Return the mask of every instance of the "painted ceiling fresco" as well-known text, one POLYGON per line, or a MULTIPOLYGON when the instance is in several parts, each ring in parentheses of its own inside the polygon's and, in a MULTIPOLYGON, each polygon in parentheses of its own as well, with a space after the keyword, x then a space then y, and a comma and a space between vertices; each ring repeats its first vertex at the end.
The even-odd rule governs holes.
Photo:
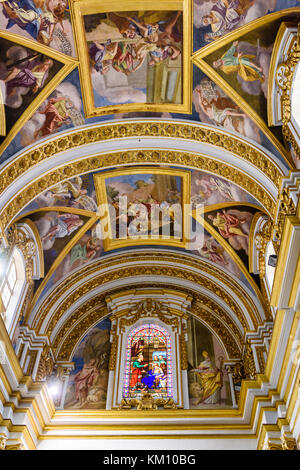
POLYGON ((241 135, 261 144, 284 163, 288 159, 280 128, 268 128, 266 123, 267 109, 266 94, 271 53, 280 21, 292 19, 300 5, 298 0, 274 0, 267 2, 260 0, 183 0, 172 10, 169 2, 160 2, 160 9, 153 9, 153 2, 146 2, 143 11, 121 8, 118 2, 98 2, 55 0, 18 0, 0 2, 0 80, 2 99, 5 109, 6 135, 0 138, 0 164, 39 140, 71 128, 111 119, 142 117, 159 117, 173 119, 186 119, 211 124, 241 135), (262 23, 262 15, 267 15, 262 23))
MULTIPOLYGON (((112 252, 159 246, 191 254, 219 268, 241 282, 251 291, 256 288, 256 279, 248 273, 249 237, 253 215, 265 213, 260 203, 244 190, 222 178, 202 171, 184 171, 174 168, 168 170, 140 167, 133 167, 126 170, 101 171, 72 178, 48 189, 33 200, 19 215, 16 220, 26 222, 29 218, 36 225, 42 244, 44 260, 44 279, 36 281, 35 301, 42 298, 63 279, 84 266, 108 255, 112 252), (183 202, 190 205, 189 223, 186 233, 176 234, 176 215, 160 219, 158 224, 148 224, 156 207, 163 212, 165 207, 172 204, 181 208, 183 202), (126 197, 126 225, 122 227, 120 197, 126 197), (114 213, 101 213, 101 204, 105 209, 109 203, 114 213), (108 225, 116 231, 110 230, 108 239, 103 235, 108 225), (167 240, 162 239, 167 235, 167 240)), ((186 226, 179 220, 178 227, 186 226)), ((182 209, 178 217, 185 215, 182 209)))
MULTIPOLYGON (((4 109, 5 131, 0 138, 0 165, 4 165, 27 148, 68 130, 104 121, 146 117, 187 120, 219 127, 259 145, 288 169, 291 159, 279 127, 269 128, 267 124, 267 100, 268 78, 273 46, 280 23, 300 17, 300 0, 180 0, 173 7, 169 1, 156 2, 145 0, 141 9, 134 8, 133 2, 70 0, 1 0, 0 5, 0 105, 4 109)), ((162 222, 157 228, 158 245, 191 254, 216 266, 243 282, 246 287, 255 291, 258 281, 248 271, 249 236, 254 216, 265 211, 258 202, 238 186, 211 173, 170 168, 167 172, 136 169, 85 174, 62 182, 40 194, 18 215, 17 220, 31 219, 39 233, 43 249, 45 278, 36 282, 35 302, 71 272, 116 250, 132 250, 135 246, 156 247, 146 236, 150 229, 145 224, 141 235, 141 220, 135 225, 136 212, 130 215, 131 227, 136 227, 135 237, 127 244, 102 241, 104 226, 98 206, 107 202, 115 209, 114 216, 109 214, 108 222, 119 232, 130 228, 123 226, 116 197, 126 196, 133 211, 141 202, 146 208, 151 204, 192 204, 188 232, 195 233, 190 239, 185 232, 176 238, 175 227, 177 220, 175 216, 167 228, 162 222), (164 244, 161 237, 164 229, 171 230, 171 238, 164 244), (195 215, 196 205, 203 206, 203 215, 195 215)))

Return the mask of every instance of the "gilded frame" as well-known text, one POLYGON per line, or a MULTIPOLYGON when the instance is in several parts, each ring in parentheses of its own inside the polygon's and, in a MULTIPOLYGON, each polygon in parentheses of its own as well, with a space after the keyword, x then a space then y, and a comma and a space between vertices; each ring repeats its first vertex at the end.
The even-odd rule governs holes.
POLYGON ((189 238, 189 228, 190 218, 185 215, 184 206, 190 203, 190 185, 191 177, 189 171, 183 170, 149 167, 134 167, 129 169, 116 170, 94 175, 94 181, 96 192, 96 196, 98 204, 103 204, 108 205, 105 181, 110 178, 127 175, 141 175, 146 174, 167 175, 181 178, 182 231, 182 237, 180 240, 175 238, 169 237, 165 239, 161 235, 151 238, 151 233, 148 237, 136 236, 131 236, 124 239, 113 239, 112 236, 111 226, 109 217, 106 217, 106 214, 100 215, 101 228, 105 230, 107 225, 109 237, 103 239, 103 246, 105 251, 131 246, 151 245, 172 246, 186 249, 189 238))
POLYGON ((103 0, 101 3, 96 0, 73 0, 71 4, 72 19, 74 25, 77 53, 80 60, 79 72, 83 97, 84 109, 86 118, 110 114, 117 114, 126 112, 167 112, 192 114, 192 66, 191 62, 192 50, 192 0, 162 0, 154 5, 152 0, 145 0, 137 2, 133 0, 123 0, 122 5, 116 0, 103 0), (95 107, 92 84, 91 79, 89 59, 87 50, 84 26, 84 16, 100 13, 115 12, 137 10, 137 9, 145 11, 170 11, 183 10, 183 24, 182 77, 182 103, 178 104, 166 103, 130 103, 95 107))

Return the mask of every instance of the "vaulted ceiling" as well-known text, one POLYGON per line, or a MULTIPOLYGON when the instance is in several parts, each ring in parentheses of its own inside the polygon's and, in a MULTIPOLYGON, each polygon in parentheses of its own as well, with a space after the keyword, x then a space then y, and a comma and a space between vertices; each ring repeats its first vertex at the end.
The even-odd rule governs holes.
POLYGON ((221 336, 221 324, 225 325, 234 340, 223 339, 233 357, 238 357, 245 334, 272 318, 257 272, 253 267, 255 227, 261 218, 273 219, 281 177, 297 166, 278 127, 268 125, 268 79, 273 76, 271 66, 278 28, 282 22, 297 23, 300 7, 298 0, 241 0, 234 2, 206 0, 144 1, 142 11, 136 11, 134 1, 95 2, 84 0, 48 0, 42 5, 37 1, 22 0, 0 2, 0 111, 1 115, 0 160, 1 164, 0 199, 2 230, 8 230, 13 223, 30 225, 39 240, 43 276, 35 281, 32 300, 21 321, 43 335, 49 335, 58 356, 62 346, 64 328, 69 329, 74 311, 77 319, 89 307, 88 302, 103 304, 106 296, 118 290, 146 287, 181 289, 193 297, 195 304, 206 305, 221 323, 215 327, 221 336), (190 211, 183 209, 194 237, 148 240, 144 233, 136 244, 136 239, 106 242, 103 238, 103 214, 98 210, 102 203, 114 203, 117 196, 127 196, 131 201, 191 204, 190 211), (195 212, 197 204, 202 206, 201 214, 195 212), (55 329, 53 318, 61 327, 55 329))

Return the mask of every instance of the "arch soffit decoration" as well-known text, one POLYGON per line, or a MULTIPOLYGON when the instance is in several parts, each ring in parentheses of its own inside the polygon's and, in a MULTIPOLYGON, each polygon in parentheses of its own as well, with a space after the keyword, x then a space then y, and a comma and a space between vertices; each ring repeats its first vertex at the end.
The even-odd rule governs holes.
POLYGON ((79 131, 65 133, 61 136, 43 142, 35 147, 31 147, 1 169, 0 198, 1 216, 3 227, 7 227, 23 208, 42 192, 57 183, 81 174, 127 165, 141 165, 146 164, 173 165, 210 172, 228 180, 244 189, 260 202, 269 214, 273 215, 281 179, 288 171, 281 163, 277 162, 260 147, 232 134, 208 125, 189 124, 172 121, 141 121, 112 122, 84 128, 79 131))
MULTIPOLYGON (((88 292, 89 283, 96 283, 104 280, 107 281, 104 276, 107 272, 111 271, 112 281, 117 274, 114 268, 123 266, 125 276, 127 273, 126 269, 144 266, 146 262, 150 268, 159 264, 172 268, 184 266, 187 272, 191 272, 199 276, 196 281, 201 281, 205 279, 209 281, 217 282, 223 290, 237 299, 239 304, 245 306, 245 312, 249 311, 249 318, 245 321, 244 326, 251 324, 254 328, 265 320, 265 315, 269 312, 264 312, 263 308, 259 301, 253 298, 253 293, 247 290, 245 286, 240 284, 239 280, 228 273, 212 264, 190 255, 184 255, 154 250, 145 250, 145 252, 137 257, 135 253, 129 252, 106 257, 84 266, 63 279, 49 291, 45 297, 41 299, 31 311, 27 321, 28 325, 40 332, 47 329, 47 324, 53 313, 61 309, 61 303, 67 301, 69 306, 71 306, 67 297, 75 295, 75 300, 81 298, 78 289, 83 288, 83 295, 88 292)), ((212 291, 215 295, 215 285, 212 285, 212 291)), ((123 278, 118 275, 117 280, 123 278)))
MULTIPOLYGON (((99 319, 99 312, 106 312, 105 299, 114 289, 123 290, 129 285, 130 289, 135 288, 138 282, 142 287, 155 285, 159 288, 169 288, 172 280, 172 288, 181 292, 184 291, 194 298, 192 311, 208 325, 218 330, 231 331, 236 345, 241 345, 245 332, 255 328, 264 321, 263 315, 254 304, 249 293, 245 293, 238 284, 234 285, 231 279, 225 289, 216 278, 216 270, 220 276, 224 276, 222 270, 211 269, 211 279, 196 272, 196 262, 192 263, 189 258, 189 263, 194 265, 194 269, 186 270, 187 259, 186 255, 174 268, 174 259, 171 267, 164 264, 157 266, 157 258, 154 266, 153 256, 145 270, 145 263, 148 257, 141 257, 142 266, 128 266, 128 258, 122 261, 126 266, 119 267, 123 256, 117 256, 109 269, 107 263, 93 263, 87 268, 80 270, 63 281, 44 301, 29 319, 28 324, 38 332, 49 336, 55 350, 63 352, 63 341, 72 344, 70 333, 77 339, 79 324, 82 320, 84 325, 88 324, 94 318, 99 319), (183 280, 189 278, 185 286, 177 285, 178 279, 183 280), (246 299, 241 307, 239 304, 240 298, 246 299), (102 273, 98 271, 102 264, 102 273), (219 284, 216 290, 216 279, 219 284), (94 277, 90 272, 94 269, 94 277), (79 284, 75 284, 79 278, 79 284), (123 283, 117 282, 123 279, 123 283)), ((226 351, 231 348, 227 344, 226 351)))
MULTIPOLYGON (((52 346, 58 363, 70 363, 77 348, 81 341, 90 330, 102 320, 109 315, 107 308, 104 302, 105 295, 100 295, 83 305, 80 311, 80 315, 76 324, 71 316, 67 322, 56 337, 52 346)), ((237 330, 235 324, 228 325, 224 320, 224 314, 222 319, 210 308, 206 308, 202 305, 195 303, 188 312, 202 323, 215 334, 225 351, 229 360, 238 360, 241 356, 243 345, 243 337, 237 330)), ((148 289, 153 292, 158 291, 167 292, 171 289, 163 289, 158 286, 151 285, 148 289)), ((136 289, 143 289, 143 293, 147 290, 147 286, 143 285, 136 285, 136 289)), ((124 291, 120 291, 122 296, 124 291)), ((180 311, 178 315, 183 315, 180 311)), ((172 313, 177 312, 172 310, 172 313)), ((78 315, 78 310, 75 314, 78 315)))

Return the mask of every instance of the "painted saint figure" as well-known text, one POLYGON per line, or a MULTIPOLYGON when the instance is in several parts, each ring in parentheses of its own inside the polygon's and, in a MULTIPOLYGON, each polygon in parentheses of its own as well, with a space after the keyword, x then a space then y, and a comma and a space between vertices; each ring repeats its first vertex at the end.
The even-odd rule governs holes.
POLYGON ((69 213, 59 214, 51 212, 34 222, 35 223, 39 231, 40 236, 42 241, 43 249, 48 251, 54 245, 56 238, 63 238, 70 235, 81 226, 82 226, 84 222, 78 215, 74 214, 67 214, 69 213))
POLYGON ((205 34, 205 40, 208 41, 214 40, 231 31, 237 27, 239 23, 245 15, 250 7, 254 4, 255 0, 218 0, 211 9, 210 14, 203 17, 203 26, 211 25, 211 32, 205 34))
POLYGON ((142 376, 142 371, 149 366, 144 361, 143 354, 139 354, 137 359, 133 361, 131 370, 131 374, 130 387, 136 387, 137 383, 142 381, 141 380, 142 376))
POLYGON ((38 90, 44 86, 45 82, 49 75, 49 71, 53 65, 52 59, 47 58, 43 61, 40 61, 35 55, 34 57, 28 58, 23 59, 13 64, 8 67, 9 72, 6 78, 3 80, 6 85, 6 92, 8 97, 16 93, 16 89, 20 87, 31 88, 33 93, 37 93, 38 90))
POLYGON ((258 65, 254 62, 255 56, 252 54, 245 54, 237 51, 238 41, 235 41, 231 46, 227 52, 219 59, 213 62, 213 67, 222 71, 226 74, 231 74, 236 73, 245 81, 249 82, 259 80, 264 83, 265 77, 263 72, 263 68, 258 65))
POLYGON ((63 124, 71 121, 68 111, 68 107, 69 108, 73 106, 70 100, 69 100, 64 97, 57 98, 50 98, 44 110, 39 111, 39 114, 44 114, 46 118, 41 128, 37 129, 34 134, 35 138, 45 137, 57 131, 63 124))
POLYGON ((215 90, 216 98, 209 100, 203 95, 201 88, 197 88, 196 90, 198 97, 199 104, 202 109, 212 121, 221 126, 229 130, 245 134, 243 126, 244 124, 244 119, 245 115, 233 106, 235 105, 225 98, 222 98, 218 91, 215 90))
POLYGON ((204 359, 198 366, 196 369, 191 370, 191 372, 195 372, 198 376, 200 380, 202 391, 201 395, 197 403, 214 404, 218 403, 220 400, 219 394, 220 390, 223 385, 223 381, 222 366, 218 368, 214 366, 207 351, 202 351, 202 355, 204 359))
POLYGON ((46 0, 46 2, 27 0, 20 0, 16 1, 3 1, 3 13, 8 19, 6 29, 11 29, 15 24, 33 37, 34 39, 43 44, 49 45, 53 38, 54 29, 57 23, 60 23, 63 30, 63 24, 62 22, 67 5, 65 0, 46 0))
POLYGON ((88 393, 90 388, 95 382, 99 376, 99 372, 96 367, 96 360, 92 359, 88 364, 84 364, 82 370, 77 373, 74 378, 75 385, 76 389, 76 399, 79 403, 80 407, 87 401, 88 393))

